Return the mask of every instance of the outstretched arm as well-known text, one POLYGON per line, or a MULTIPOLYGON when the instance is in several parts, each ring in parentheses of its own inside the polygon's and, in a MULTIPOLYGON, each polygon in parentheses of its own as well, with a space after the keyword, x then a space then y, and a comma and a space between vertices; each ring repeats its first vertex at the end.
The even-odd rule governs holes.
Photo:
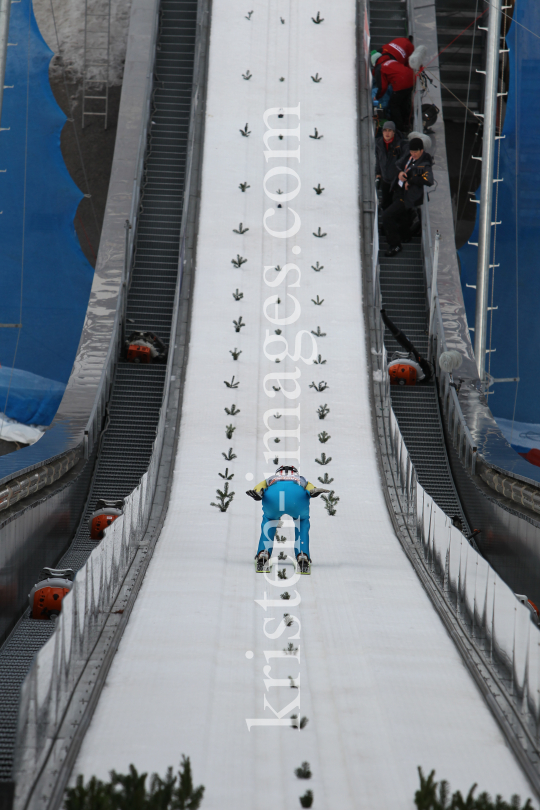
POLYGON ((246 491, 246 494, 251 497, 255 500, 258 501, 262 500, 263 495, 263 491, 267 488, 267 484, 266 480, 261 481, 254 489, 246 491))
POLYGON ((311 498, 317 497, 319 495, 326 492, 330 492, 330 490, 315 487, 314 485, 308 482, 305 488, 311 498))

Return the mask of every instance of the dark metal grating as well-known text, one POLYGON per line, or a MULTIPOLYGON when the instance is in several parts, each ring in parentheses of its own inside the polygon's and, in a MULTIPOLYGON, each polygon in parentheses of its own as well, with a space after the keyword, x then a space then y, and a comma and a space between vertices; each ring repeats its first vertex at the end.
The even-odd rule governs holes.
MULTIPOLYGON (((197 12, 197 0, 162 0, 154 75, 153 101, 142 186, 140 212, 135 244, 131 286, 128 294, 127 313, 133 329, 155 331, 167 344, 170 338, 178 269, 186 164, 186 149, 190 118, 197 12)), ((88 519, 99 498, 115 499, 127 496, 136 486, 148 467, 162 403, 166 366, 136 366, 119 361, 109 404, 109 416, 97 461, 89 497, 81 525, 71 546, 61 560, 51 560, 50 564, 78 569, 84 564, 95 545, 89 538, 88 519)), ((11 778, 20 688, 34 656, 53 633, 54 623, 32 621, 26 612, 0 650, 0 782, 11 778)))
MULTIPOLYGON (((415 387, 391 386, 392 406, 420 483, 444 512, 450 516, 459 515, 466 530, 467 523, 455 487, 449 466, 439 408, 437 389, 434 383, 415 387)), ((388 246, 382 229, 379 235, 380 286, 383 305, 392 321, 403 331, 423 356, 427 356, 428 348, 427 296, 421 240, 417 237, 412 239, 397 256, 388 259, 384 254, 388 246)), ((370 29, 373 46, 379 48, 396 37, 408 35, 406 0, 370 0, 370 29)), ((386 329, 385 344, 389 360, 394 352, 403 349, 386 329)))
MULTIPOLYGON (((455 487, 449 465, 440 414, 436 384, 432 383, 411 387, 391 386, 392 406, 420 483, 444 512, 450 516, 459 515, 466 529, 467 523, 455 487)), ((428 346, 428 324, 427 295, 420 238, 416 237, 408 244, 403 245, 403 251, 394 258, 385 258, 384 253, 388 248, 383 232, 380 236, 380 283, 383 304, 390 318, 408 336, 422 356, 427 356, 428 346)), ((394 352, 402 349, 387 329, 385 336, 385 344, 389 360, 394 352)))

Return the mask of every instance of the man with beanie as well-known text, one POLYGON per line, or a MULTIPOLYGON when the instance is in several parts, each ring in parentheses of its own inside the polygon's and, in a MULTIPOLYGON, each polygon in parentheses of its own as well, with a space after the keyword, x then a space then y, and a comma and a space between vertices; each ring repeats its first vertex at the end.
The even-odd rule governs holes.
POLYGON ((381 204, 384 211, 392 202, 392 194, 391 187, 397 175, 397 161, 404 155, 409 153, 409 142, 396 127, 392 121, 386 121, 383 126, 382 133, 377 136, 375 144, 376 164, 375 169, 377 178, 381 180, 382 199, 381 204))
POLYGON ((383 225, 389 247, 384 256, 391 257, 397 255, 402 249, 402 243, 410 241, 410 222, 413 209, 422 205, 424 196, 424 186, 430 187, 434 183, 432 167, 433 163, 432 157, 424 151, 424 145, 421 138, 413 138, 409 144, 409 153, 400 158, 396 164, 398 173, 392 187, 393 191, 393 202, 383 213, 383 225))

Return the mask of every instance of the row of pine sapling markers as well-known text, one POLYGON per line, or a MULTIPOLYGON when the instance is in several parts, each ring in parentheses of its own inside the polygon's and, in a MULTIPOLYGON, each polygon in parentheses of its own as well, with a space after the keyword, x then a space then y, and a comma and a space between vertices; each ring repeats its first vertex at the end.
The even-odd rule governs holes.
MULTIPOLYGON (((216 501, 211 504, 222 512, 226 512, 236 493, 229 488, 229 483, 235 475, 227 467, 219 476, 224 480, 223 489, 218 488, 216 501)), ((334 491, 330 491, 324 498, 326 509, 330 515, 336 515, 336 506, 339 500, 334 491)), ((294 771, 299 780, 309 780, 312 775, 309 763, 304 761, 301 766, 294 771)), ((311 808, 314 798, 313 791, 308 789, 298 800, 303 808, 311 808)), ((306 717, 291 716, 291 728, 301 730, 308 722, 306 717)), ((238 253, 230 262, 235 269, 241 269, 249 260, 238 253)), ((246 325, 241 315, 231 320, 235 333, 239 334, 246 325)), ((239 389, 240 382, 233 374, 231 379, 222 381, 230 391, 239 389)), ((313 381, 309 387, 322 394, 329 386, 324 380, 317 383, 313 381)), ((231 230, 238 236, 244 236, 250 229, 241 222, 231 230)), ((317 412, 320 420, 325 420, 330 412, 329 406, 325 403, 319 407, 317 412)), ((232 421, 224 426, 227 440, 232 440, 236 427, 232 421)), ((228 417, 235 417, 241 412, 234 403, 229 407, 225 407, 225 412, 228 417)), ((321 457, 314 460, 321 466, 327 466, 333 459, 321 451, 321 457)), ((232 462, 236 457, 232 445, 222 456, 226 462, 232 462)), ((318 434, 320 443, 326 445, 332 437, 325 429, 318 434)), ((232 295, 234 302, 240 302, 245 296, 237 286, 232 295)), ((238 361, 242 351, 235 347, 229 351, 234 363, 238 361)), ((322 484, 331 484, 334 480, 326 472, 318 478, 322 484)), ((252 134, 248 123, 239 131, 242 138, 247 138, 252 134)), ((311 361, 320 367, 328 362, 319 354, 311 361)), ((325 301, 318 294, 312 300, 313 305, 321 307, 325 301)), ((239 187, 240 193, 247 193, 250 186, 248 182, 240 182, 239 187)), ((327 335, 319 327, 311 333, 317 338, 322 338, 327 335)), ((327 234, 319 227, 313 236, 319 239, 325 238, 327 234)), ((313 189, 317 196, 323 195, 324 189, 319 182, 313 189)), ((298 651, 291 642, 283 652, 294 654, 298 651)), ((310 139, 320 142, 323 137, 316 129, 310 139)), ((317 261, 311 268, 318 273, 325 268, 317 261)), ((248 70, 241 76, 246 82, 252 79, 253 74, 248 70)), ((292 624, 293 618, 286 612, 283 617, 287 625, 292 624)), ((317 72, 311 79, 318 85, 322 79, 317 72)), ((284 568, 278 571, 279 579, 286 579, 286 572, 284 568)), ((318 25, 324 21, 318 12, 316 18, 311 18, 318 25)), ((280 595, 283 600, 290 600, 290 594, 286 591, 280 595)), ((300 688, 289 675, 291 689, 300 688)), ((276 533, 276 541, 281 544, 286 538, 276 533)), ((279 462, 279 452, 276 447, 276 456, 273 460, 276 466, 279 462)), ((281 551, 277 559, 284 560, 288 557, 281 551)), ((283 414, 276 409, 275 418, 280 418, 283 414)), ((280 274, 283 268, 278 265, 274 269, 280 274)), ((249 11, 246 18, 250 22, 253 13, 249 11)), ((277 445, 282 440, 276 435, 274 441, 277 445)), ((279 336, 283 331, 277 327, 275 334, 279 336)), ((280 389, 280 385, 272 387, 277 393, 280 389)), ((280 305, 281 301, 277 296, 275 304, 280 305)), ((282 195, 282 191, 278 189, 275 195, 282 195)), ((280 77, 278 81, 285 82, 285 77, 280 77)), ((280 18, 281 25, 285 25, 285 20, 280 18)), ((281 362, 277 356, 275 362, 281 362)), ((278 138, 284 139, 281 133, 278 138)), ((282 208, 278 201, 278 208, 282 208)))
MULTIPOLYGON (((226 467, 224 472, 218 475, 224 480, 223 489, 216 489, 216 502, 210 504, 222 512, 226 512, 236 493, 229 489, 229 483, 235 475, 226 467)), ((336 506, 340 499, 332 489, 328 494, 322 496, 328 514, 332 516, 336 515, 336 506)), ((239 269, 249 260, 238 253, 231 261, 232 266, 239 269)), ((326 402, 317 409, 318 418, 323 421, 331 411, 326 402)), ((246 325, 241 315, 236 319, 232 320, 235 333, 239 333, 246 325)), ((330 387, 324 380, 318 383, 312 382, 309 387, 320 393, 330 387)), ((240 383, 233 374, 231 381, 223 380, 224 384, 228 389, 237 390, 240 383)), ((315 459, 316 464, 327 466, 333 459, 321 451, 321 457, 315 459)), ((233 402, 231 407, 225 407, 226 416, 236 416, 241 412, 233 402)), ((236 427, 231 423, 225 426, 226 439, 232 440, 236 427)), ((242 236, 250 230, 240 222, 237 228, 233 228, 232 232, 242 236)), ((332 437, 324 430, 317 435, 321 444, 326 444, 332 437)), ((237 457, 230 446, 228 452, 221 452, 225 461, 232 461, 237 457)), ((335 480, 326 473, 318 478, 319 482, 326 485, 330 484, 335 480)), ((232 294, 233 299, 238 302, 245 296, 237 287, 232 294)), ((247 122, 244 128, 238 131, 244 138, 252 135, 247 122)), ((242 352, 236 348, 229 351, 233 361, 237 361, 242 352)), ((312 334, 320 339, 327 334, 318 326, 316 330, 312 330, 312 334)), ((319 226, 317 232, 313 232, 314 238, 324 238, 328 235, 319 226)), ((322 195, 325 190, 320 183, 312 188, 317 196, 322 195)), ((246 182, 241 182, 237 188, 244 194, 251 186, 246 182)), ((311 301, 316 306, 323 306, 324 300, 318 295, 311 301)), ((315 127, 314 134, 308 138, 321 141, 323 137, 315 127)), ((316 272, 322 271, 325 267, 317 261, 311 268, 316 272)), ((313 362, 317 365, 327 364, 320 354, 313 362)), ((241 76, 245 80, 250 80, 254 75, 249 70, 241 76)), ((317 73, 310 78, 317 84, 323 80, 317 73)), ((318 13, 313 21, 319 24, 324 21, 318 13)), ((278 273, 283 269, 277 264, 275 269, 278 273)), ((281 335, 281 330, 276 328, 275 333, 281 335)), ((280 438, 274 438, 275 443, 280 443, 280 438)), ((279 459, 275 457, 274 464, 278 463, 279 459)), ((251 11, 246 19, 251 19, 251 11)), ((277 195, 284 193, 278 189, 277 195)), ((277 304, 282 303, 278 297, 277 304)))

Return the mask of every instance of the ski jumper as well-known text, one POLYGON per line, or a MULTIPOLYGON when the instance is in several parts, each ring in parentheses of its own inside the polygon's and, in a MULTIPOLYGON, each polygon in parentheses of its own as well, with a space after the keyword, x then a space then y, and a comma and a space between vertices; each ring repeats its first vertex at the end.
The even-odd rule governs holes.
POLYGON ((262 497, 263 517, 261 527, 261 535, 257 552, 266 551, 271 555, 278 521, 285 515, 289 515, 295 522, 295 554, 304 553, 310 558, 309 551, 309 507, 310 497, 309 492, 316 488, 303 477, 289 472, 287 473, 277 473, 264 480, 254 488, 262 497))

